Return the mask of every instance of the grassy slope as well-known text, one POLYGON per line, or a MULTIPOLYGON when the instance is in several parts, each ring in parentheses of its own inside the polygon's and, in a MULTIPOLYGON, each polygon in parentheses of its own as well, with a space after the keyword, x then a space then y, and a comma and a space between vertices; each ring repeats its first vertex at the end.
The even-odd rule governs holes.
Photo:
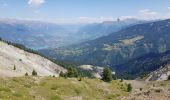
POLYGON ((128 86, 117 81, 113 81, 110 83, 106 83, 100 80, 94 79, 84 79, 81 81, 77 81, 77 79, 73 79, 55 78, 49 77, 40 79, 40 78, 25 77, 21 77, 19 78, 15 78, 1 79, 0 84, 0 99, 7 100, 11 99, 14 100, 76 100, 74 99, 81 100, 105 100, 109 99, 113 100, 120 96, 124 96, 129 94, 126 91, 128 86))

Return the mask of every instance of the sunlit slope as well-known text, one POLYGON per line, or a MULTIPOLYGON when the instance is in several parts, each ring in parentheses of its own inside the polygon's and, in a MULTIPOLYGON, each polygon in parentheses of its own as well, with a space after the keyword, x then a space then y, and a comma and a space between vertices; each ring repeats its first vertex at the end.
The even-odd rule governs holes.
POLYGON ((27 77, 24 77, 20 78, 15 78, 1 79, 0 84, 0 99, 7 100, 11 99, 16 100, 109 100, 107 99, 114 100, 121 96, 125 96, 128 94, 127 89, 127 85, 119 82, 117 81, 113 81, 110 83, 106 83, 100 80, 94 79, 82 79, 82 81, 78 81, 77 79, 69 79, 49 77, 50 78, 37 78, 27 77))

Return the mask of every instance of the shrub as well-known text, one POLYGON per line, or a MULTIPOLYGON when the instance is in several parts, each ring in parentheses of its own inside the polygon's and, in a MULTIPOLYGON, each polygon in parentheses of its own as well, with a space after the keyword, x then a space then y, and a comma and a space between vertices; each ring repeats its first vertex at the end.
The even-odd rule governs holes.
POLYGON ((163 90, 160 89, 156 89, 155 92, 159 93, 163 90))
POLYGON ((80 77, 79 76, 78 81, 82 81, 82 77, 80 77))
POLYGON ((120 82, 123 82, 123 78, 121 78, 120 82))
POLYGON ((22 94, 17 93, 13 93, 13 96, 18 97, 22 97, 22 94))
POLYGON ((140 92, 141 91, 144 89, 140 88, 140 92))

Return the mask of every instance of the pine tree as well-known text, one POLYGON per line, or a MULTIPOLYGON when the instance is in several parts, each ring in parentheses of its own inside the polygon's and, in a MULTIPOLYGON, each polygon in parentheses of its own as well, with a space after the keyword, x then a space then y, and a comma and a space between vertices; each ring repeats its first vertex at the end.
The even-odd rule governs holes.
POLYGON ((112 72, 108 67, 104 68, 103 73, 103 75, 102 80, 106 82, 111 82, 112 80, 112 72))
POLYGON ((170 74, 168 77, 168 80, 170 80, 170 74))
POLYGON ((67 76, 71 78, 74 77, 78 77, 78 73, 76 69, 71 67, 69 68, 68 69, 67 76))
POLYGON ((28 76, 28 73, 26 71, 25 76, 28 76))
POLYGON ((37 72, 34 70, 33 69, 32 74, 33 76, 37 76, 37 72))
POLYGON ((13 70, 16 70, 16 67, 15 64, 13 70))
POLYGON ((60 77, 64 77, 64 74, 62 70, 59 75, 60 77))
POLYGON ((127 89, 128 92, 131 92, 132 91, 132 87, 131 84, 128 84, 127 89))

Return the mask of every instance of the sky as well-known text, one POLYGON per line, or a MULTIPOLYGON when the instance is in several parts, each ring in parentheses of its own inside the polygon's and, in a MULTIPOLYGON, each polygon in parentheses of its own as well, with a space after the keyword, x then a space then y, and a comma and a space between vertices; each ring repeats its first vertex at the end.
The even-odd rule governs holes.
POLYGON ((161 19, 170 18, 170 0, 0 0, 0 18, 9 18, 20 19, 35 20, 39 20, 52 22, 61 23, 86 23, 99 22, 106 21, 115 20, 118 18, 123 19, 130 18, 147 19, 145 20, 156 19, 161 19))

